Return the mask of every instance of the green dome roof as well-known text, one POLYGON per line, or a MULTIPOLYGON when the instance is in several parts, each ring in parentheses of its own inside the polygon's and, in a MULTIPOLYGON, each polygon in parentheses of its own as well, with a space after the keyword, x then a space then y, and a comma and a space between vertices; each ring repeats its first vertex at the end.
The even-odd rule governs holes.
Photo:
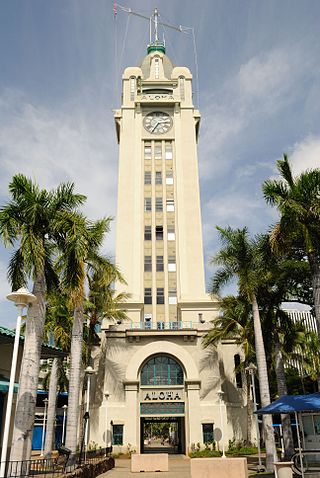
POLYGON ((147 52, 148 54, 155 51, 159 51, 163 53, 165 53, 165 47, 164 43, 159 41, 155 41, 155 42, 149 44, 147 48, 147 52))

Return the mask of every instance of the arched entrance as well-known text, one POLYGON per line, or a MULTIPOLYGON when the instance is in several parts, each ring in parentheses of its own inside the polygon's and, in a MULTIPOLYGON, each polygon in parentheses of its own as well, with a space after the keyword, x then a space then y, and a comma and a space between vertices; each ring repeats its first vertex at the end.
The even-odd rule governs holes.
POLYGON ((184 372, 180 363, 172 356, 165 354, 159 354, 151 357, 143 364, 140 373, 140 445, 141 453, 176 453, 181 454, 185 452, 185 403, 184 380, 184 372))

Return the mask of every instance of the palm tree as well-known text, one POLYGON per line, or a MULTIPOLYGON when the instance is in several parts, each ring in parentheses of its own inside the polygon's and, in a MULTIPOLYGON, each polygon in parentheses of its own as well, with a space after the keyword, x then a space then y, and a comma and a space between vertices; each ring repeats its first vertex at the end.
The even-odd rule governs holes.
POLYGON ((296 241, 302 238, 305 253, 309 262, 312 278, 312 284, 315 315, 318 325, 318 334, 320 339, 320 226, 319 222, 320 218, 320 169, 314 169, 308 170, 294 178, 287 155, 284 155, 282 160, 277 161, 277 166, 281 179, 271 179, 264 182, 263 187, 263 193, 267 203, 277 207, 281 215, 280 221, 274 227, 270 238, 272 247, 276 251, 281 252, 289 247, 293 247, 296 241))
MULTIPOLYGON (((220 267, 213 277, 211 293, 219 293, 222 287, 227 284, 233 279, 236 278, 238 282, 239 293, 248 300, 252 308, 253 323, 254 327, 256 357, 259 376, 259 381, 261 404, 264 407, 270 403, 270 396, 266 357, 261 325, 259 309, 257 298, 257 291, 262 279, 263 263, 261 259, 256 242, 249 238, 247 228, 239 229, 233 229, 230 227, 223 229, 217 226, 222 244, 222 247, 213 259, 212 262, 220 267)), ((271 417, 265 415, 263 419, 265 433, 266 455, 266 467, 268 471, 273 469, 273 462, 277 460, 277 457, 271 417)))
MULTIPOLYGON (((243 354, 242 361, 240 365, 242 372, 255 359, 254 342, 254 334, 252 326, 252 319, 251 308, 246 298, 239 296, 226 296, 220 300, 220 307, 222 314, 218 317, 211 321, 213 327, 203 336, 202 343, 205 348, 218 345, 222 340, 231 339, 235 340, 242 350, 243 354)), ((253 404, 250 394, 250 381, 246 380, 247 390, 247 443, 251 445, 252 441, 251 432, 252 432, 253 404)), ((240 370, 235 370, 236 374, 240 370)))
MULTIPOLYGON (((72 315, 67 305, 67 297, 58 289, 51 293, 48 298, 45 328, 45 334, 48 342, 53 339, 55 346, 60 347, 65 354, 69 355, 71 342, 72 319, 72 315)), ((49 391, 48 396, 47 422, 45 443, 44 450, 46 456, 51 454, 53 449, 55 432, 56 411, 57 399, 57 390, 62 391, 68 389, 68 380, 66 372, 66 364, 64 360, 56 357, 53 361, 49 371, 44 378, 43 383, 44 389, 48 388, 49 391)))
POLYGON ((13 290, 26 284, 29 278, 33 281, 33 294, 37 297, 37 301, 29 307, 26 329, 24 351, 20 376, 20 383, 11 451, 11 459, 16 461, 31 459, 31 444, 34 420, 39 371, 41 346, 45 316, 45 297, 47 288, 56 283, 52 265, 52 258, 53 250, 56 244, 56 236, 59 231, 57 227, 58 220, 61 215, 65 216, 72 212, 85 201, 85 197, 74 193, 74 187, 73 183, 61 184, 56 190, 48 191, 40 188, 30 179, 21 174, 14 176, 9 185, 11 201, 0 209, 0 236, 6 246, 17 247, 11 258, 8 270, 8 274, 13 290))
POLYGON ((65 289, 70 291, 70 298, 73 309, 73 321, 71 347, 70 362, 68 409, 68 420, 66 430, 66 446, 75 454, 77 447, 77 436, 79 416, 79 399, 82 374, 81 365, 81 361, 83 342, 84 311, 86 279, 93 271, 98 269, 103 270, 111 277, 121 277, 109 259, 99 254, 99 250, 103 242, 105 235, 109 230, 110 218, 106 218, 95 222, 90 222, 83 216, 76 215, 74 222, 68 218, 64 225, 65 237, 61 239, 66 243, 66 248, 59 260, 62 272, 61 276, 65 289))

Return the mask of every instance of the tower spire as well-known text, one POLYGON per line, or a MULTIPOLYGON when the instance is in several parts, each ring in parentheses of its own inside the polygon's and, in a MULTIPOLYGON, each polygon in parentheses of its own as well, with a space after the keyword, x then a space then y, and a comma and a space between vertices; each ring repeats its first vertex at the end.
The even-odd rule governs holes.
POLYGON ((147 49, 148 53, 148 54, 154 51, 160 51, 164 53, 165 53, 165 46, 164 41, 159 41, 158 31, 159 19, 159 13, 157 8, 155 8, 153 13, 151 17, 150 18, 150 42, 147 49), (154 25, 154 38, 152 42, 151 28, 152 22, 154 25))

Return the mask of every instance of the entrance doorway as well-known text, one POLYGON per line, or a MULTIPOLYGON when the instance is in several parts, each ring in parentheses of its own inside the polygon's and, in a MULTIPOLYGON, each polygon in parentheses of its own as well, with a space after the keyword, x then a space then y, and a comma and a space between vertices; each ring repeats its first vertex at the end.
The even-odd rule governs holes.
POLYGON ((181 454, 185 454, 185 428, 184 417, 143 417, 141 420, 141 453, 158 453, 181 454))

